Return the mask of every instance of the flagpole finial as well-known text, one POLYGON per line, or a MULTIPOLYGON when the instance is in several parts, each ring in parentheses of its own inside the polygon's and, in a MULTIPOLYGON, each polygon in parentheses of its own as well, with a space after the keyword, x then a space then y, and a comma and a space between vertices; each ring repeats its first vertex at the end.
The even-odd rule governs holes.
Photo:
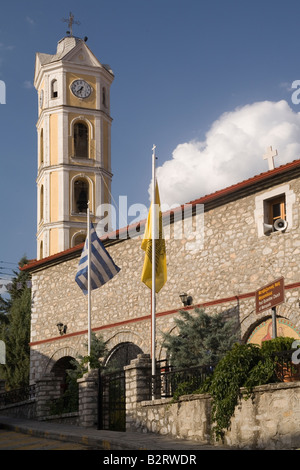
POLYGON ((155 152, 156 147, 155 143, 152 148, 153 154, 153 155, 155 158, 156 160, 157 158, 155 152))

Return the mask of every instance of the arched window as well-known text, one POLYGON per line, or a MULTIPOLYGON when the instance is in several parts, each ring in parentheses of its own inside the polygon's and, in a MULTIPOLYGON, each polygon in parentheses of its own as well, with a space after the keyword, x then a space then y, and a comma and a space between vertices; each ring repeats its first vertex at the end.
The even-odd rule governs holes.
POLYGON ((72 246, 75 246, 85 242, 86 238, 86 233, 81 233, 81 232, 77 234, 76 233, 74 237, 73 236, 72 246))
POLYGON ((58 97, 58 90, 57 81, 55 78, 53 81, 52 79, 51 86, 51 98, 53 99, 58 97))
POLYGON ((40 221, 42 221, 44 217, 44 188, 42 184, 40 191, 40 221))
POLYGON ((42 259, 43 257, 43 241, 41 241, 40 244, 40 254, 39 258, 42 259))
POLYGON ((74 192, 73 190, 74 198, 74 212, 79 213, 87 213, 88 202, 89 198, 89 186, 88 182, 84 179, 76 179, 74 183, 74 192))
POLYGON ((107 107, 106 98, 106 90, 104 86, 102 89, 102 103, 104 107, 107 107))
POLYGON ((44 160, 44 144, 43 133, 43 129, 41 129, 40 136, 40 164, 43 164, 44 160))
POLYGON ((89 158, 88 133, 89 134, 87 125, 82 122, 76 122, 74 125, 74 157, 77 158, 89 158))

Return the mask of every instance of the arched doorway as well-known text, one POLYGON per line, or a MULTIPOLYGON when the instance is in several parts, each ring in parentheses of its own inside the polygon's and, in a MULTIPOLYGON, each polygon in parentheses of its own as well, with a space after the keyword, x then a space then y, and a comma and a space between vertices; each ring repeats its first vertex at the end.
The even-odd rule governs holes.
POLYGON ((107 369, 112 371, 115 370, 122 370, 127 365, 129 365, 132 360, 136 358, 138 354, 143 354, 142 349, 138 346, 131 342, 124 342, 126 343, 121 343, 116 346, 109 354, 105 362, 107 369))
POLYGON ((50 406, 50 414, 61 414, 78 410, 78 385, 76 380, 72 380, 68 374, 67 370, 75 370, 74 358, 70 356, 64 356, 57 361, 54 365, 51 370, 51 374, 58 379, 58 383, 59 389, 57 392, 57 398, 53 400, 50 406))
MULTIPOLYGON (((272 318, 269 316, 254 325, 247 339, 247 343, 257 344, 260 346, 262 342, 268 340, 272 339, 272 318)), ((277 336, 288 337, 300 339, 300 333, 299 328, 288 319, 283 317, 278 316, 276 320, 277 326, 277 336)))
POLYGON ((99 402, 98 429, 112 430, 117 431, 126 431, 126 397, 125 392, 126 388, 124 367, 130 364, 131 361, 136 358, 138 354, 142 354, 143 352, 140 347, 131 342, 125 342, 117 345, 109 354, 105 362, 106 372, 99 377, 99 402))
POLYGON ((74 359, 74 358, 70 356, 67 356, 60 358, 53 366, 51 371, 54 376, 60 378, 61 380, 60 386, 61 392, 62 395, 66 390, 68 385, 67 384, 67 370, 71 369, 74 370, 76 366, 71 362, 75 360, 74 359))

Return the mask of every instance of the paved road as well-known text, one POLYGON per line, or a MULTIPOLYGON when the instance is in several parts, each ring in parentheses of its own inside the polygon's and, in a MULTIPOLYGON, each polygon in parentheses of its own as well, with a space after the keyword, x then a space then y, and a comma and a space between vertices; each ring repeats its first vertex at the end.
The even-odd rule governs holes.
POLYGON ((38 437, 35 436, 4 429, 0 429, 0 451, 5 450, 88 450, 88 447, 75 443, 65 442, 58 440, 51 439, 38 437))

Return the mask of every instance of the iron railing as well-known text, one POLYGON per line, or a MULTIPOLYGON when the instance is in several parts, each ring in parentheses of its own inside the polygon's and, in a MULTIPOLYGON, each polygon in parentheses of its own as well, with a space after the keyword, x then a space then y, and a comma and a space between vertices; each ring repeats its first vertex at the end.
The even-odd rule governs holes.
MULTIPOLYGON (((293 354, 298 350, 294 349, 294 350, 275 352, 277 353, 272 353, 272 358, 276 364, 275 375, 276 375, 275 380, 287 382, 294 381, 300 381, 300 364, 294 363, 293 360, 293 354)), ((298 355, 295 357, 298 358, 298 355)))
POLYGON ((204 382, 214 371, 214 365, 196 366, 185 369, 177 369, 170 365, 169 365, 167 361, 158 361, 156 369, 156 374, 152 378, 151 388, 151 393, 154 393, 156 398, 166 398, 173 397, 175 393, 180 390, 185 394, 191 393, 198 389, 204 382))
POLYGON ((126 397, 125 374, 124 370, 117 371, 112 373, 101 374, 99 369, 98 392, 98 429, 102 430, 125 431, 126 429, 126 397))
MULTIPOLYGON (((216 365, 210 365, 191 367, 187 369, 177 369, 170 365, 167 360, 157 361, 156 369, 156 373, 149 381, 149 397, 162 398, 174 397, 175 395, 192 393, 198 389, 210 375, 212 375, 216 365)), ((276 352, 272 354, 272 358, 275 363, 275 371, 274 380, 279 382, 294 381, 300 381, 300 364, 293 363, 293 354, 296 350, 276 352)), ((297 357, 297 359, 300 355, 300 349, 297 357)))
POLYGON ((32 399, 35 399, 36 392, 36 388, 35 385, 29 385, 29 386, 1 393, 0 394, 0 407, 3 407, 9 405, 14 404, 32 399))

